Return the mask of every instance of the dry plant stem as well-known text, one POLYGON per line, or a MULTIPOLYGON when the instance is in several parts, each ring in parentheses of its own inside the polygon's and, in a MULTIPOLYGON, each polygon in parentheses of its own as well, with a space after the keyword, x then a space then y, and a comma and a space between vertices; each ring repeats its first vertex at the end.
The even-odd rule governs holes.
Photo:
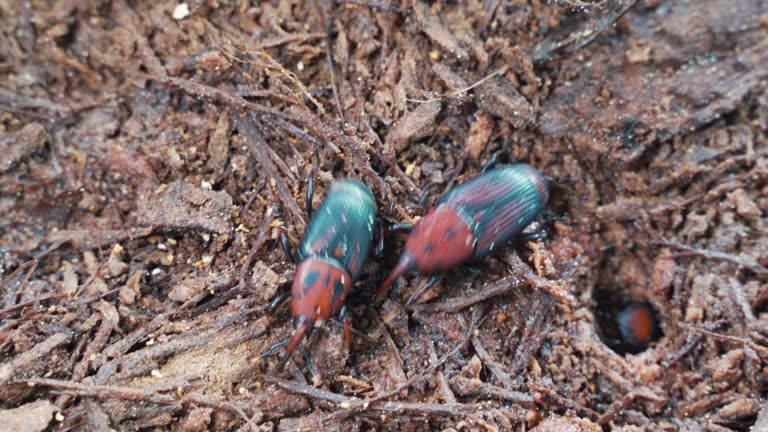
MULTIPOLYGON (((326 123, 313 114, 302 116, 288 114, 269 107, 253 103, 216 88, 188 80, 171 77, 165 78, 143 74, 138 75, 165 85, 175 87, 190 94, 206 99, 219 102, 252 114, 257 113, 267 115, 271 121, 276 122, 287 130, 294 132, 300 130, 295 127, 288 127, 288 122, 303 125, 323 138, 324 142, 337 153, 341 150, 333 142, 338 141, 345 150, 346 157, 351 166, 347 167, 348 173, 357 170, 364 180, 369 181, 377 193, 389 199, 392 195, 390 187, 371 167, 368 155, 355 139, 345 135, 337 126, 326 123)), ((307 137, 306 133, 296 134, 302 138, 307 137)))
POLYGON ((261 123, 253 116, 242 117, 237 120, 238 128, 248 140, 256 159, 264 170, 267 178, 269 179, 268 184, 275 187, 277 196, 279 196, 282 203, 290 212, 294 222, 299 227, 303 227, 306 223, 297 203, 283 177, 278 175, 276 166, 267 153, 268 145, 256 127, 261 123))
POLYGON ((305 124, 305 119, 301 117, 285 113, 269 107, 251 102, 233 95, 217 88, 193 81, 180 78, 172 77, 162 78, 162 77, 143 74, 137 76, 147 79, 152 80, 164 85, 177 88, 191 95, 198 96, 213 102, 219 102, 246 112, 264 114, 300 124, 305 124))
POLYGON ((532 320, 528 321, 530 324, 525 327, 523 334, 513 356, 514 360, 508 371, 509 375, 514 375, 521 371, 533 354, 539 347, 543 338, 547 335, 552 320, 547 321, 547 315, 554 303, 554 298, 543 293, 539 293, 532 301, 531 306, 527 309, 534 315, 532 320))
MULTIPOLYGON (((31 97, 13 93, 4 89, 0 89, 0 103, 10 108, 27 109, 41 109, 51 113, 50 116, 43 116, 42 119, 53 119, 55 115, 66 116, 71 113, 70 109, 66 106, 49 100, 31 97)), ((32 115, 36 114, 24 111, 25 114, 32 115)))
POLYGON ((336 412, 332 417, 334 420, 338 420, 349 415, 374 403, 387 399, 396 395, 427 375, 432 372, 450 358, 456 355, 461 348, 466 345, 480 321, 483 312, 485 308, 479 305, 473 312, 473 317, 470 324, 459 342, 448 352, 435 362, 431 363, 428 367, 417 373, 400 385, 393 389, 371 397, 362 400, 358 400, 341 410, 336 412))
POLYGON ((630 392, 623 397, 619 400, 612 403, 601 416, 597 419, 597 423, 602 426, 604 426, 615 419, 616 416, 620 414, 623 410, 627 408, 637 396, 634 392, 630 392))
POLYGON ((39 385, 64 390, 72 395, 95 397, 101 399, 117 399, 135 401, 143 401, 165 405, 194 404, 233 412, 242 418, 254 431, 258 431, 258 427, 253 422, 240 408, 229 402, 214 401, 202 395, 196 394, 190 394, 181 398, 171 395, 161 394, 153 390, 148 390, 140 388, 117 386, 85 384, 59 380, 39 378, 24 380, 28 385, 39 385))
MULTIPOLYGON (((580 405, 568 398, 563 397, 551 390, 537 383, 530 383, 530 387, 536 392, 541 394, 542 396, 551 400, 555 404, 564 408, 573 410, 576 412, 595 420, 599 418, 600 414, 586 407, 580 405)), ((537 397, 537 402, 540 402, 540 398, 537 397)))
POLYGON ((326 38, 326 33, 320 32, 316 32, 314 33, 297 33, 273 37, 267 38, 259 41, 258 44, 263 49, 275 48, 286 44, 298 42, 312 41, 314 40, 326 38))
POLYGON ((471 404, 445 404, 398 402, 374 401, 367 403, 358 399, 322 390, 303 384, 283 380, 278 378, 265 376, 264 381, 278 386, 291 392, 312 398, 330 401, 343 408, 325 419, 325 421, 329 421, 339 413, 346 410, 347 405, 359 405, 365 410, 402 414, 421 415, 438 415, 460 417, 472 414, 482 409, 488 409, 487 405, 479 403, 471 404))
POLYGON ((531 55, 532 63, 539 64, 548 61, 554 53, 570 45, 574 45, 574 48, 570 51, 575 52, 583 48, 594 40, 597 36, 627 13, 637 0, 617 0, 615 4, 614 10, 609 11, 603 17, 590 20, 584 27, 584 28, 573 33, 564 39, 554 42, 544 42, 535 47, 531 55))
POLYGON ((512 269, 512 273, 528 280, 535 289, 543 291, 551 295, 570 308, 575 307, 577 303, 576 299, 571 293, 567 291, 567 285, 561 282, 559 283, 545 279, 536 274, 529 266, 525 264, 519 256, 515 253, 510 253, 508 261, 512 269))
MULTIPOLYGON (((21 282, 22 286, 26 285, 39 265, 40 260, 61 247, 66 242, 62 241, 54 241, 48 248, 37 254, 30 260, 20 265, 0 283, 0 293, 7 289, 12 279, 17 277, 20 273, 29 267, 29 269, 21 282)), ((4 309, 0 310, 0 316, 6 313, 14 311, 41 300, 52 299, 62 297, 58 295, 50 295, 48 296, 44 296, 38 299, 28 301, 21 304, 10 306, 4 309)))
POLYGON ((743 286, 736 278, 732 277, 728 279, 727 285, 732 293, 731 300, 734 305, 734 309, 738 309, 734 316, 742 315, 742 318, 738 324, 740 328, 742 336, 746 341, 741 344, 748 360, 744 365, 745 373, 754 388, 761 388, 757 377, 761 362, 760 355, 753 349, 749 335, 750 324, 755 320, 755 316, 749 303, 743 286))
POLYGON ((469 396, 487 398, 496 398, 516 403, 523 407, 528 408, 532 407, 536 401, 531 395, 524 393, 510 390, 486 383, 482 382, 476 382, 472 379, 461 376, 456 376, 451 379, 452 388, 461 396, 469 396))
POLYGON ((505 372, 502 364, 493 360, 482 344, 479 337, 473 335, 472 339, 472 343, 478 356, 485 366, 490 370, 493 375, 502 385, 506 389, 511 389, 514 387, 511 376, 505 372))
POLYGON ((321 22, 326 31, 326 46, 325 55, 328 66, 333 95, 339 117, 341 121, 346 121, 346 119, 339 95, 339 90, 337 85, 336 68, 333 58, 333 40, 332 33, 333 19, 328 21, 322 9, 318 4, 317 0, 312 0, 311 3, 318 14, 321 22))
POLYGON ((662 257, 662 259, 673 259, 677 257, 688 256, 699 256, 704 258, 725 261, 750 270, 760 275, 768 275, 768 269, 760 264, 752 258, 740 256, 728 253, 697 248, 671 241, 664 240, 656 242, 664 246, 671 247, 685 251, 685 252, 662 257))
POLYGON ((261 249, 266 239, 266 237, 271 228, 272 221, 273 221, 277 212, 276 205, 272 205, 271 210, 267 210, 265 217, 258 235, 247 257, 240 270, 238 286, 240 288, 247 286, 247 277, 256 255, 261 249))
POLYGON ((39 385, 64 390, 79 396, 93 396, 101 398, 113 398, 136 401, 144 401, 161 404, 176 404, 180 401, 177 397, 139 388, 103 385, 85 384, 53 379, 34 378, 23 381, 30 385, 39 385))
MULTIPOLYGON (((445 403, 456 403, 458 402, 447 381, 444 373, 440 372, 435 375, 437 383, 437 390, 436 394, 440 396, 445 403)), ((425 338, 430 362, 436 362, 438 358, 435 348, 434 343, 431 339, 425 338)))
MULTIPOLYGON (((87 375, 92 362, 91 358, 102 350, 113 330, 117 325, 117 312, 111 305, 97 304, 103 306, 100 308, 101 319, 101 323, 95 334, 86 347, 82 354, 80 361, 76 363, 71 376, 71 381, 78 382, 84 379, 87 375), (112 310, 108 310, 111 306, 112 310)), ((69 402, 69 397, 65 395, 58 399, 56 405, 62 407, 69 402)))
POLYGON ((506 73, 509 67, 505 66, 489 74, 471 85, 464 88, 458 89, 452 92, 442 96, 424 100, 412 99, 405 99, 409 102, 422 103, 428 103, 443 100, 441 99, 457 96, 461 94, 469 91, 475 88, 493 78, 500 75, 506 73))
POLYGON ((45 356, 58 347, 70 342, 73 335, 62 333, 56 333, 36 345, 31 349, 17 356, 7 363, 0 365, 0 385, 5 385, 11 381, 14 377, 18 376, 37 360, 45 356))
POLYGON ((417 304, 409 306, 409 309, 418 312, 424 312, 428 313, 435 312, 456 312, 466 308, 497 296, 506 294, 513 290, 530 283, 528 280, 513 276, 507 276, 499 280, 490 284, 479 291, 466 296, 462 296, 453 298, 440 302, 425 304, 417 304))

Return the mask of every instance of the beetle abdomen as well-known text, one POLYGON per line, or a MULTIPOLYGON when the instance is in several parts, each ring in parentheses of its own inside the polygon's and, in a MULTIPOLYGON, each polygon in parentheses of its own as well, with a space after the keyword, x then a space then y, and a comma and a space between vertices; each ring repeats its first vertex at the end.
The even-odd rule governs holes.
POLYGON ((463 216, 475 236, 476 243, 474 257, 480 257, 489 253, 497 246, 508 241, 531 223, 544 207, 548 199, 548 188, 546 179, 538 170, 524 163, 493 169, 453 188, 437 204, 446 205, 456 209, 459 214, 463 216))
POLYGON ((646 346, 651 340, 654 334, 657 330, 658 325, 651 309, 647 304, 633 303, 617 315, 617 324, 623 340, 633 348, 640 348, 646 346))
POLYGON ((361 272, 370 248, 375 227, 376 207, 374 198, 367 187, 354 180, 341 180, 333 183, 327 196, 320 206, 314 213, 298 251, 298 259, 303 260, 309 257, 317 257, 333 259, 343 265, 353 279, 356 280, 361 272))

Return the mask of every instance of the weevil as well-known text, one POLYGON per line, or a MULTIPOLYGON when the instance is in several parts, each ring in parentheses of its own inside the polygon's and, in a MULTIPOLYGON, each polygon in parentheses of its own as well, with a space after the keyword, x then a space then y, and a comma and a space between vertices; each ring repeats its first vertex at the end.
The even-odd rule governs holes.
POLYGON ((481 258, 521 233, 540 213, 549 199, 548 181, 537 169, 525 164, 514 164, 491 169, 485 168, 483 173, 449 190, 424 217, 411 230, 398 263, 374 294, 374 298, 383 293, 390 284, 401 275, 412 270, 433 275, 428 282, 410 297, 406 305, 411 303, 441 279, 439 274, 457 265, 481 258))
POLYGON ((651 341, 657 339, 660 335, 660 327, 654 312, 650 305, 646 303, 641 303, 633 302, 616 315, 616 323, 623 343, 628 352, 636 353, 641 351, 646 348, 651 341))
POLYGON ((276 297, 268 309, 273 310, 290 298, 294 331, 285 348, 285 353, 277 368, 281 370, 303 337, 311 334, 313 329, 336 315, 344 324, 344 343, 349 346, 351 339, 351 327, 345 304, 346 297, 360 274, 370 252, 376 224, 376 204, 370 189, 358 181, 347 179, 331 183, 330 191, 313 215, 311 209, 312 181, 308 187, 307 200, 307 212, 311 217, 294 259, 285 236, 281 237, 284 254, 298 264, 290 293, 276 297))

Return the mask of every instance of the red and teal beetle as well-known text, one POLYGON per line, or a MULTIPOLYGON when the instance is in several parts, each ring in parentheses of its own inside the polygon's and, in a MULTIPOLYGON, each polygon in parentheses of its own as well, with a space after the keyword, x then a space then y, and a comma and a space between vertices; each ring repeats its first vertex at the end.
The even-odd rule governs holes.
MULTIPOLYGON (((297 252, 296 260, 298 264, 290 295, 278 296, 269 307, 273 309, 290 297, 294 333, 287 343, 285 356, 281 359, 278 369, 282 368, 303 337, 310 335, 314 327, 337 315, 344 322, 345 342, 348 346, 351 339, 350 321, 346 314, 345 299, 360 274, 370 252, 376 224, 376 203, 369 188, 357 181, 346 179, 333 182, 328 194, 311 218, 297 252)), ((310 182, 307 198, 307 212, 311 213, 312 182, 310 182)), ((289 258, 293 258, 287 246, 287 238, 283 238, 283 250, 289 258)))
POLYGON ((425 286, 414 293, 408 300, 408 305, 441 279, 439 274, 455 266, 484 256, 522 232, 544 208, 549 196, 547 179, 536 169, 526 164, 516 164, 486 170, 481 174, 451 189, 437 203, 411 230, 399 262, 373 296, 378 297, 399 276, 412 270, 433 275, 425 286))
POLYGON ((649 304, 633 302, 616 315, 616 323, 620 333, 622 341, 625 346, 626 351, 633 353, 639 352, 645 349, 651 342, 659 337, 661 332, 655 313, 649 304))

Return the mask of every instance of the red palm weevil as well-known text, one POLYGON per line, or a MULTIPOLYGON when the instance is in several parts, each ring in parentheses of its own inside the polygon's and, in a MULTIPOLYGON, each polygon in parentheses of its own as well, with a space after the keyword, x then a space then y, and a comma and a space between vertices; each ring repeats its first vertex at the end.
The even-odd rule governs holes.
MULTIPOLYGON (((311 334, 313 328, 336 314, 344 324, 345 343, 348 347, 351 340, 350 322, 344 302, 350 289, 359 276, 371 249, 376 221, 376 204, 370 189, 358 181, 346 179, 333 182, 330 191, 310 220, 294 261, 299 261, 290 295, 286 294, 277 297, 270 305, 271 311, 290 297, 294 332, 287 344, 285 354, 277 367, 281 370, 302 338, 311 334)), ((307 198, 307 213, 311 215, 312 182, 310 182, 307 198)), ((283 250, 287 257, 293 259, 288 246, 287 237, 283 237, 283 250)))
POLYGON ((536 169, 526 164, 515 164, 491 169, 451 189, 437 203, 411 230, 399 262, 373 296, 378 296, 398 277, 408 271, 413 270, 433 275, 425 286, 414 293, 405 304, 410 304, 441 278, 435 275, 455 266, 484 256, 522 232, 544 208, 549 196, 547 179, 536 169))

